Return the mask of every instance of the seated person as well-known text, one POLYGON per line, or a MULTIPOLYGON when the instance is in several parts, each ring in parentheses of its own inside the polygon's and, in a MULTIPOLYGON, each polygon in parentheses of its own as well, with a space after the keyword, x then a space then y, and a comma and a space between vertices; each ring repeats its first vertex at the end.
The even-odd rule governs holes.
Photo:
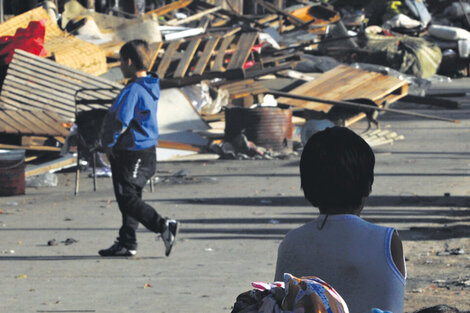
POLYGON ((330 284, 343 297, 351 313, 360 313, 369 312, 373 307, 398 313, 403 311, 406 270, 401 240, 393 228, 380 226, 367 222, 359 217, 366 199, 370 193, 374 178, 375 157, 369 145, 359 136, 347 128, 333 127, 314 134, 305 145, 300 162, 301 187, 307 200, 320 211, 320 215, 314 220, 296 229, 290 231, 279 246, 275 280, 282 281, 284 273, 290 273, 298 277, 305 276, 317 276, 330 284))

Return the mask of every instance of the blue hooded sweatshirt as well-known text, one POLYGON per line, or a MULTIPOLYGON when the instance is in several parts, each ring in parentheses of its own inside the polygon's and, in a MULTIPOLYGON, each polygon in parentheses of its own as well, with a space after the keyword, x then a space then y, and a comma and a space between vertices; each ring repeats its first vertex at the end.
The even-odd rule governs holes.
POLYGON ((159 78, 148 75, 145 77, 137 78, 127 85, 120 93, 104 118, 101 138, 103 147, 114 147, 119 150, 143 150, 157 145, 158 132, 157 111, 160 92, 159 78))

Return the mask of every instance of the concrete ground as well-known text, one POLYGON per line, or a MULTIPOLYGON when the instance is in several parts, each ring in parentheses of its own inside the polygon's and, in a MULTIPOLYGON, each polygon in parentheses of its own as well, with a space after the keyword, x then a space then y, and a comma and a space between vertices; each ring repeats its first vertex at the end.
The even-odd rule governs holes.
MULTIPOLYGON (((120 225, 120 217, 114 198, 110 179, 99 178, 97 191, 93 192, 91 179, 82 174, 79 195, 74 197, 74 173, 59 173, 60 185, 55 188, 28 188, 25 196, 0 197, 0 312, 14 313, 35 312, 230 312, 237 295, 251 289, 251 281, 273 281, 278 245, 286 232, 314 218, 318 212, 303 200, 298 174, 298 156, 287 160, 259 161, 222 161, 175 163, 159 163, 160 182, 154 192, 146 191, 143 197, 162 214, 182 221, 183 225, 174 250, 169 258, 164 257, 163 241, 155 241, 155 235, 140 228, 138 256, 133 258, 100 258, 96 251, 112 244, 120 225), (188 176, 179 179, 170 176, 184 168, 188 176), (56 239, 56 246, 46 245, 52 239, 56 239)), ((406 292, 405 311, 410 312, 423 307, 444 303, 466 310, 470 310, 470 276, 470 180, 469 176, 470 112, 467 100, 462 97, 463 109, 448 110, 420 105, 399 104, 394 107, 458 119, 460 124, 414 118, 390 113, 380 116, 381 126, 405 136, 404 140, 375 148, 377 163, 373 191, 362 217, 378 224, 396 227, 403 238, 409 274, 406 292), (465 253, 455 255, 449 252, 461 248, 465 253)), ((447 90, 467 90, 470 81, 462 80, 449 85, 435 87, 447 90)), ((352 127, 359 132, 366 128, 363 122, 352 127)))

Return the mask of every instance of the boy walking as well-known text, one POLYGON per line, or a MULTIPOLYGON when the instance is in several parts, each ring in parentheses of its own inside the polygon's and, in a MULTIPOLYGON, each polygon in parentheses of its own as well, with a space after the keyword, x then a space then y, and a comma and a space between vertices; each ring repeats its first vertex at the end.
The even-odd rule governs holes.
POLYGON ((160 93, 159 78, 150 76, 147 71, 150 61, 150 53, 148 43, 142 40, 133 40, 124 44, 120 51, 121 69, 124 77, 131 79, 124 89, 120 93, 105 117, 102 130, 102 146, 111 164, 112 178, 115 195, 122 217, 122 223, 117 240, 110 248, 98 251, 101 256, 132 256, 136 254, 137 246, 136 231, 140 222, 149 230, 161 235, 165 246, 165 255, 169 256, 176 239, 179 223, 174 220, 161 217, 155 209, 142 200, 142 189, 156 171, 156 149, 158 134, 157 109, 160 93))

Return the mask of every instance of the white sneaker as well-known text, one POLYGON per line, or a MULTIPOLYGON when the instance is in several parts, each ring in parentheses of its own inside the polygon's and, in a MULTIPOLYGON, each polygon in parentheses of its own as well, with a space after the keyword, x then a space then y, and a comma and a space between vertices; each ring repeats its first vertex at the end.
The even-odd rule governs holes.
POLYGON ((176 237, 178 233, 180 223, 175 220, 171 219, 167 219, 165 222, 165 228, 161 236, 163 240, 165 247, 165 254, 167 257, 170 255, 172 248, 176 241, 176 237))

